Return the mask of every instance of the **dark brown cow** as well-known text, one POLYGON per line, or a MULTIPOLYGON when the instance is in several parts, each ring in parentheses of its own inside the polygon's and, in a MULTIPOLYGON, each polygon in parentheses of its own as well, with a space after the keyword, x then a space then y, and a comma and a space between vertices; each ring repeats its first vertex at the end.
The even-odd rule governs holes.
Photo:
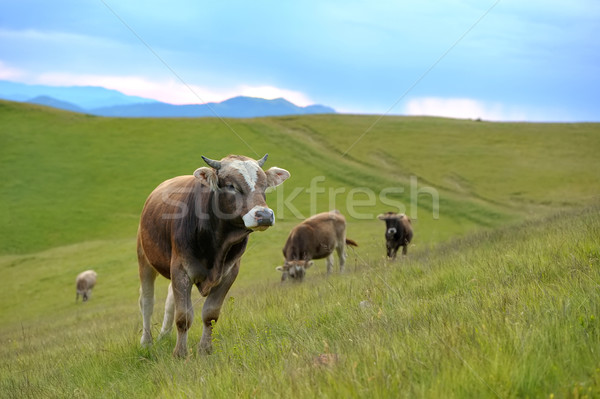
POLYGON ((331 273, 333 268, 333 251, 336 250, 339 258, 340 272, 344 271, 346 255, 345 250, 345 245, 359 246, 356 242, 346 238, 346 223, 345 218, 338 210, 313 215, 292 229, 283 250, 285 261, 284 266, 277 266, 277 270, 282 272, 281 282, 285 281, 289 277, 295 281, 302 281, 308 268, 313 265, 312 259, 318 259, 327 258, 327 274, 331 273))
POLYGON ((207 296, 202 310, 203 332, 198 351, 208 353, 212 350, 212 324, 217 321, 223 301, 239 271, 240 259, 244 252, 251 232, 266 229, 274 224, 274 214, 265 201, 265 190, 280 184, 290 176, 286 170, 274 167, 266 171, 261 168, 268 155, 257 161, 243 156, 231 155, 218 162, 202 157, 210 167, 202 167, 196 170, 193 175, 176 177, 160 184, 149 196, 142 211, 137 240, 137 248, 141 286, 140 293, 140 306, 143 318, 142 346, 152 344, 151 323, 154 301, 154 284, 156 276, 160 274, 171 280, 168 292, 161 335, 169 333, 175 320, 178 335, 173 355, 183 358, 187 353, 187 332, 193 321, 192 287, 196 284, 202 296, 207 296))
POLYGON ((407 254, 407 245, 411 242, 413 235, 413 231, 410 218, 402 213, 387 212, 387 213, 378 215, 378 219, 385 221, 386 225, 386 231, 385 235, 386 239, 387 255, 390 259, 395 259, 398 250, 401 245, 403 247, 402 252, 403 256, 407 254))

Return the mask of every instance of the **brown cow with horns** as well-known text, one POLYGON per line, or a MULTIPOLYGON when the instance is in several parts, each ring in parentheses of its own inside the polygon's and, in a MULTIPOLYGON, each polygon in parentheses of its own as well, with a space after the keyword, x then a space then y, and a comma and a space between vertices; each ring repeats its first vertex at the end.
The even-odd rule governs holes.
POLYGON ((154 301, 154 282, 159 273, 170 280, 161 335, 170 333, 174 320, 177 327, 177 340, 173 355, 179 357, 187 356, 187 334, 194 317, 191 293, 193 285, 197 286, 202 296, 207 296, 202 310, 203 332, 197 351, 207 353, 212 351, 212 325, 217 321, 223 301, 239 271, 241 257, 245 251, 250 232, 266 229, 274 224, 274 214, 265 201, 265 189, 282 184, 290 175, 288 171, 275 167, 263 171, 262 166, 267 159, 267 155, 258 161, 243 156, 231 155, 218 161, 202 157, 210 167, 200 167, 192 175, 175 177, 160 184, 149 196, 142 211, 137 240, 137 250, 141 285, 140 292, 140 307, 143 318, 142 346, 152 344, 151 323, 154 301))

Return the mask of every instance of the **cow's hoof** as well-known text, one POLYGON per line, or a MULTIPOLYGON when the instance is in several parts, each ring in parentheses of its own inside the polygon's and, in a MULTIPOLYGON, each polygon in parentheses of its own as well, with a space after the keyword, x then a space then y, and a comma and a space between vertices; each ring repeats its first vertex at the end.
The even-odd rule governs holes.
POLYGON ((198 347, 198 353, 202 355, 209 355, 213 353, 212 343, 205 343, 201 342, 198 347))
POLYGON ((157 340, 161 340, 171 335, 172 330, 167 330, 169 331, 161 331, 157 339, 157 340))
POLYGON ((148 347, 152 346, 153 340, 151 335, 149 334, 143 334, 141 339, 140 342, 141 346, 144 347, 148 347))
POLYGON ((186 348, 179 348, 176 346, 173 352, 173 357, 183 359, 187 357, 187 352, 186 348))

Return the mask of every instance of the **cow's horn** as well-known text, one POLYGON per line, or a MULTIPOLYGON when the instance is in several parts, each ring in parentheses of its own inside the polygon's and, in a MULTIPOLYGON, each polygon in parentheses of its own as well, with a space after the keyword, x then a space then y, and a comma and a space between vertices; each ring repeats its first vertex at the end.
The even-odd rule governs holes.
POLYGON ((268 157, 268 153, 264 155, 264 157, 257 161, 259 166, 262 167, 266 161, 268 157))
POLYGON ((221 162, 219 161, 213 160, 208 158, 204 156, 201 156, 204 161, 210 166, 215 169, 218 170, 221 168, 221 162))

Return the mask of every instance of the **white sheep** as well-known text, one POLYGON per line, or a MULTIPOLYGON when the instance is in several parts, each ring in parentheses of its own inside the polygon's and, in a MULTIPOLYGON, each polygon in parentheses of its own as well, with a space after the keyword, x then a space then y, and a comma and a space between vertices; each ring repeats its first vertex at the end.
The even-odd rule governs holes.
POLYGON ((92 270, 87 270, 79 274, 76 279, 76 303, 78 300, 80 295, 82 295, 82 301, 85 302, 91 297, 91 292, 96 283, 97 273, 92 270))

